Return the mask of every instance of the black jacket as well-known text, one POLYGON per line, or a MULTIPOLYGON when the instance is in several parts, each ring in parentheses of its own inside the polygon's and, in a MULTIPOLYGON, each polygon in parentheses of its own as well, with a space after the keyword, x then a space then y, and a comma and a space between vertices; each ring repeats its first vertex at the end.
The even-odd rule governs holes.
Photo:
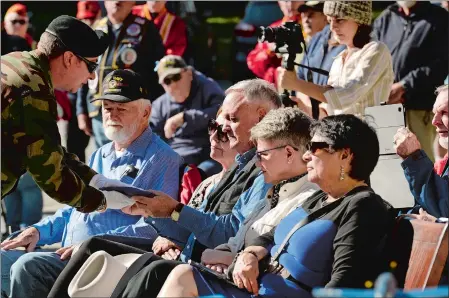
POLYGON ((22 51, 31 51, 31 48, 25 39, 21 37, 7 34, 6 30, 2 30, 1 33, 1 55, 5 55, 11 52, 22 51))
POLYGON ((403 82, 406 90, 405 99, 405 108, 416 110, 431 110, 435 101, 435 89, 443 83, 448 74, 448 12, 442 8, 427 2, 418 2, 411 10, 411 14, 407 17, 402 13, 402 9, 396 4, 389 6, 375 21, 373 25, 373 34, 376 39, 386 44, 390 50, 392 57, 395 76, 395 82, 403 82))

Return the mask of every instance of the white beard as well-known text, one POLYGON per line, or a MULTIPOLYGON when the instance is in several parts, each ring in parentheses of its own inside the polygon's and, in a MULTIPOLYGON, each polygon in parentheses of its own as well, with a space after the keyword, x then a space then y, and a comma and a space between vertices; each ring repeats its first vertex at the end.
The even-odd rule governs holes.
POLYGON ((107 126, 113 124, 117 124, 116 122, 112 121, 107 121, 105 126, 104 124, 104 130, 106 137, 112 141, 115 141, 120 143, 124 143, 129 140, 129 138, 133 136, 137 128, 137 123, 135 122, 131 125, 124 127, 118 128, 110 126, 107 126))

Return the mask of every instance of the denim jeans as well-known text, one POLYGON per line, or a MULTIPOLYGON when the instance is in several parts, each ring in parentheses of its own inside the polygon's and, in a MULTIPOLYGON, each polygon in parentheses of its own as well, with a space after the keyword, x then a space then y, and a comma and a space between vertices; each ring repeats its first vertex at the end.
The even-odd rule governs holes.
POLYGON ((42 216, 43 201, 41 189, 37 185, 29 173, 28 172, 22 175, 18 183, 16 190, 4 198, 6 209, 7 225, 11 226, 12 233, 20 229, 20 225, 24 225, 26 227, 36 223, 41 220, 42 216))
POLYGON ((12 298, 17 298, 30 297, 37 298, 41 297, 46 298, 57 278, 67 264, 68 260, 64 261, 60 260, 60 255, 50 251, 38 249, 34 252, 27 253, 22 250, 9 250, 7 251, 1 250, 1 263, 2 279, 1 290, 7 295, 12 298))

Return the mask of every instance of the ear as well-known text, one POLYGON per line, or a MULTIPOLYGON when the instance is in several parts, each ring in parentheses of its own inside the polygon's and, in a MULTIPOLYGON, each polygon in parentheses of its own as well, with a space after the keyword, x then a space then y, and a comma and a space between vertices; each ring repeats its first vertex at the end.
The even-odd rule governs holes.
POLYGON ((257 110, 259 121, 259 122, 264 118, 267 113, 266 109, 263 107, 259 107, 257 110))
POLYGON ((73 63, 73 61, 74 55, 68 51, 65 51, 62 56, 63 64, 65 68, 69 68, 73 63))
POLYGON ((350 164, 352 160, 353 156, 353 155, 349 149, 343 149, 340 156, 341 160, 348 164, 350 164))
POLYGON ((147 107, 144 111, 144 116, 145 118, 149 118, 150 117, 152 108, 151 105, 147 107))

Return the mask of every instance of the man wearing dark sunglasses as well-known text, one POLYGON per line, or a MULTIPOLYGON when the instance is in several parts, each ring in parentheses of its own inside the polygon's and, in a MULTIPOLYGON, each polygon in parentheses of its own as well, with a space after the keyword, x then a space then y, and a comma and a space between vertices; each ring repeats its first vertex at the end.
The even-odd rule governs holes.
POLYGON ((1 186, 2 198, 14 190, 20 177, 28 171, 41 189, 57 201, 75 207, 84 213, 106 208, 106 200, 104 194, 89 185, 90 181, 97 173, 84 164, 74 155, 67 152, 60 144, 60 137, 56 123, 57 109, 54 90, 59 89, 74 92, 83 84, 94 77, 93 69, 98 56, 104 52, 109 44, 107 34, 93 30, 86 24, 70 16, 60 16, 52 21, 41 36, 37 50, 29 52, 15 52, 1 57, 2 80, 1 85, 2 109, 2 182, 1 186))
POLYGON ((205 76, 191 67, 179 56, 167 55, 157 65, 155 69, 159 77, 159 81, 166 93, 154 101, 152 114, 150 119, 153 131, 160 135, 177 153, 183 157, 186 163, 198 165, 209 176, 219 172, 221 167, 218 163, 210 159, 210 146, 208 132, 208 120, 214 118, 224 98, 224 92, 214 80, 205 76))
POLYGON ((9 8, 5 14, 4 19, 4 28, 6 32, 10 35, 20 36, 22 38, 26 39, 27 43, 32 49, 36 49, 36 43, 28 32, 29 24, 29 18, 27 8, 24 4, 16 3, 9 8))

